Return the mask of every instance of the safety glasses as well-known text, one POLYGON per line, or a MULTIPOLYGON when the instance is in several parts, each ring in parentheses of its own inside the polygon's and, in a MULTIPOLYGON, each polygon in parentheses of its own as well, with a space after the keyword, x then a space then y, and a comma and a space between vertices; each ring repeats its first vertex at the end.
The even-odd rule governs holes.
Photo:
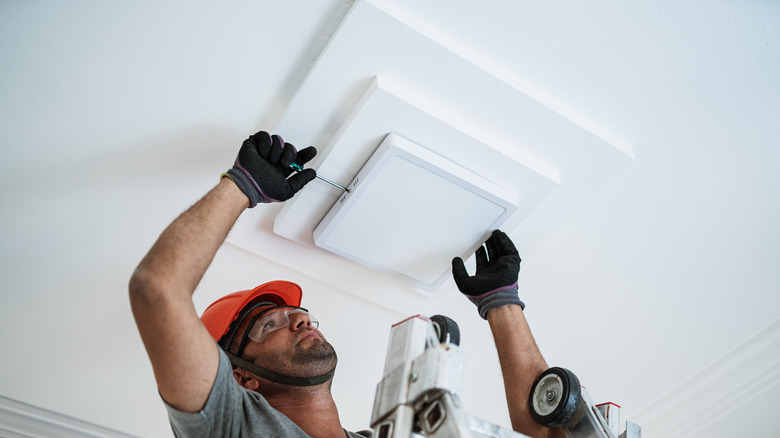
MULTIPOLYGON (((298 314, 306 315, 310 321, 313 328, 319 328, 319 321, 305 309, 301 308, 289 308, 289 309, 266 314, 260 313, 248 331, 248 337, 256 342, 261 342, 272 332, 288 327, 291 323, 291 315, 298 314)), ((276 308, 268 310, 276 310, 276 308)))

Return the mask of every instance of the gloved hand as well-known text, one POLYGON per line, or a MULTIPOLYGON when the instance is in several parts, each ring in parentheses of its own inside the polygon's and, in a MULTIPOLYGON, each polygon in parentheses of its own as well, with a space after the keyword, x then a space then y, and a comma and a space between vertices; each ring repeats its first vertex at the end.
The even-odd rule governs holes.
POLYGON ((521 260, 515 246, 506 234, 499 230, 494 230, 483 246, 476 251, 476 273, 473 277, 468 275, 463 260, 459 257, 455 257, 452 261, 452 270, 454 279, 460 291, 464 294, 477 306, 480 316, 485 319, 488 310, 508 304, 519 304, 524 310, 525 304, 519 299, 517 282, 521 260))
POLYGON ((292 162, 302 165, 308 162, 316 155, 316 150, 313 146, 297 151, 293 145, 284 142, 280 136, 272 135, 264 131, 260 131, 243 142, 233 167, 223 175, 231 178, 242 191, 250 199, 250 208, 256 206, 258 202, 265 203, 285 201, 289 199, 307 183, 316 177, 316 171, 312 169, 306 169, 294 175, 290 176, 295 170, 290 167, 292 162))

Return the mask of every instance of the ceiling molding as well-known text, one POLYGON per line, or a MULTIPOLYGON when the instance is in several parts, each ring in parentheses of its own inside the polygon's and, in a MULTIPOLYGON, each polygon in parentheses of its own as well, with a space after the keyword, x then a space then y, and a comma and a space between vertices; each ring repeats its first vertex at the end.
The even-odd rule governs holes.
POLYGON ((727 353, 713 363, 669 391, 663 396, 635 414, 632 420, 653 436, 674 437, 687 437, 721 417, 728 416, 730 412, 748 403, 753 403, 760 398, 780 380, 780 357, 777 353, 780 349, 780 320, 779 318, 740 345, 727 353))
POLYGON ((44 437, 75 438, 94 437, 129 438, 133 436, 121 432, 94 424, 5 397, 0 395, 0 436, 7 437, 44 437))

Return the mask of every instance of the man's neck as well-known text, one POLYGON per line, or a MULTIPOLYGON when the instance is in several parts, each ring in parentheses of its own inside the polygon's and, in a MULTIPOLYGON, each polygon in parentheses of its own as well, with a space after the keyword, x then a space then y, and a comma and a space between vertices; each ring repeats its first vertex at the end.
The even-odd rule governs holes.
POLYGON ((282 394, 277 394, 266 398, 270 405, 286 416, 310 436, 317 438, 344 438, 346 435, 340 421, 337 407, 329 391, 321 391, 313 390, 282 394))

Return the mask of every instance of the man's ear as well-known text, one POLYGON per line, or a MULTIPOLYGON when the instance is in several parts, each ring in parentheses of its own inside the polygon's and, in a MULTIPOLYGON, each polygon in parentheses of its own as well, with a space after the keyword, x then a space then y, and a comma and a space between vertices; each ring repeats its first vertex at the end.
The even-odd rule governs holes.
POLYGON ((235 368, 233 371, 233 375, 239 385, 247 389, 255 391, 259 388, 259 382, 253 374, 241 368, 235 368))

